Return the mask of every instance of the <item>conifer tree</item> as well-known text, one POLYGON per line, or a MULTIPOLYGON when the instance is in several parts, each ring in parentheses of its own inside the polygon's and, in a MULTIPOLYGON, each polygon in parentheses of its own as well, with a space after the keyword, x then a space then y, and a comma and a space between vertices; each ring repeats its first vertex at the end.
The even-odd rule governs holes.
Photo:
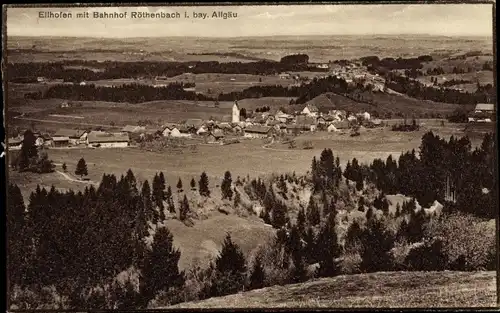
POLYGON ((180 288, 185 282, 184 272, 179 271, 178 264, 181 255, 180 251, 174 248, 173 243, 173 237, 168 228, 162 227, 157 230, 154 236, 151 250, 147 252, 143 268, 141 270, 142 274, 141 285, 141 295, 143 299, 142 307, 146 307, 148 302, 156 296, 161 291, 167 291, 171 288, 180 288))
POLYGON ((238 207, 239 206, 241 202, 241 198, 240 193, 236 190, 235 189, 234 205, 234 207, 238 207))
POLYGON ((214 281, 212 281, 211 292, 211 296, 222 296, 236 293, 244 289, 246 278, 246 265, 245 258, 239 246, 233 242, 229 233, 228 233, 223 243, 221 252, 215 261, 215 267, 216 273, 214 281))
POLYGON ((336 221, 335 214, 330 214, 325 224, 321 229, 318 240, 318 246, 317 248, 320 266, 318 270, 318 275, 321 277, 331 277, 336 275, 339 273, 339 269, 335 259, 339 257, 341 251, 340 246, 338 242, 337 234, 335 228, 336 221))
POLYGON ((221 184, 222 199, 225 199, 232 200, 233 193, 232 186, 232 182, 231 173, 228 171, 226 171, 224 175, 224 178, 221 184))
POLYGON ((292 277, 291 276, 292 281, 296 283, 301 282, 307 280, 307 272, 305 266, 304 253, 302 245, 301 238, 298 228, 295 226, 293 226, 290 231, 289 246, 292 258, 292 261, 294 265, 293 272, 291 273, 292 277))
POLYGON ((199 191, 200 195, 206 197, 210 197, 209 182, 206 172, 202 172, 199 182, 199 191))
POLYGON ((276 202, 272 209, 272 224, 274 228, 279 228, 284 227, 287 221, 287 209, 284 203, 283 203, 279 201, 277 202, 276 202))
POLYGON ((307 209, 307 217, 309 225, 314 226, 319 224, 320 222, 320 211, 312 195, 311 195, 307 209))
POLYGON ((305 235, 306 219, 305 213, 303 208, 301 207, 299 210, 297 217, 297 223, 296 221, 297 228, 302 238, 305 235))
POLYGON ((392 235, 385 227, 383 221, 376 219, 370 219, 366 227, 361 236, 361 243, 363 247, 363 251, 361 255, 362 261, 360 265, 360 270, 365 273, 390 270, 392 266, 389 252, 393 247, 394 243, 394 239, 392 235))
POLYGON ((265 284, 265 273, 260 254, 255 259, 252 270, 250 278, 250 289, 259 289, 264 288, 265 284))
POLYGON ((196 183, 193 177, 190 183, 191 190, 196 190, 196 183))
POLYGON ((64 172, 67 172, 67 167, 66 163, 63 163, 62 168, 64 172))
POLYGON ((316 237, 312 226, 309 226, 304 237, 305 244, 304 251, 305 249, 305 254, 308 260, 308 263, 316 263, 317 261, 318 256, 316 253, 317 250, 316 245, 316 237))
POLYGON ((190 208, 188 200, 186 195, 184 195, 184 197, 180 204, 180 208, 179 210, 180 216, 180 220, 182 221, 186 220, 188 214, 190 210, 190 208))
POLYGON ((82 177, 88 175, 88 172, 86 163, 83 157, 78 161, 77 166, 75 171, 75 175, 78 175, 82 177))
POLYGON ((170 186, 168 186, 167 191, 165 195, 166 195, 167 202, 168 204, 168 208, 170 213, 175 213, 175 206, 174 204, 172 191, 170 186))
POLYGON ((178 190, 178 192, 182 192, 183 191, 182 187, 183 189, 183 185, 180 177, 176 186, 178 190))
POLYGON ((143 203, 144 214, 147 221, 151 221, 156 224, 157 223, 159 218, 158 213, 154 208, 150 186, 148 180, 144 180, 146 181, 142 184, 141 195, 143 203))
POLYGON ((22 171, 30 169, 33 160, 37 158, 38 154, 37 148, 35 144, 36 138, 32 131, 28 129, 24 133, 18 162, 19 171, 22 171))

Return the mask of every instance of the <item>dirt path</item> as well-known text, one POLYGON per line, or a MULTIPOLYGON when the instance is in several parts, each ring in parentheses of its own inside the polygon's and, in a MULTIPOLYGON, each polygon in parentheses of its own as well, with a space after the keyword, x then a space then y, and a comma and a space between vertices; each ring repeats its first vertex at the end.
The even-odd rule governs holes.
POLYGON ((76 179, 63 172, 57 170, 56 172, 63 176, 66 180, 74 182, 82 183, 87 184, 97 185, 99 184, 93 181, 85 181, 76 179))

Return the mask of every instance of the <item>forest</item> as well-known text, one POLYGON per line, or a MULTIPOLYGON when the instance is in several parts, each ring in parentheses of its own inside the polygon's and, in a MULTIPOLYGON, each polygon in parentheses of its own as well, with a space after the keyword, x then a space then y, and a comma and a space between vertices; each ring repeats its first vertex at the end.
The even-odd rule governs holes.
MULTIPOLYGON (((98 187, 91 186, 82 191, 61 191, 36 187, 25 206, 19 186, 9 184, 7 192, 7 264, 11 303, 22 309, 44 308, 59 309, 119 309, 144 308, 209 298, 272 285, 302 282, 315 277, 329 277, 345 274, 409 270, 495 270, 495 236, 481 229, 484 218, 490 219, 496 216, 496 177, 493 172, 494 142, 491 135, 486 135, 480 148, 472 149, 467 138, 444 140, 429 132, 423 136, 419 156, 413 151, 403 154, 399 160, 375 160, 369 165, 361 165, 353 158, 343 172, 331 149, 324 149, 318 159, 313 159, 310 172, 307 176, 279 175, 269 182, 257 178, 247 182, 237 181, 253 199, 259 200, 265 208, 261 217, 276 229, 276 237, 261 248, 253 259, 245 255, 228 233, 219 254, 208 266, 182 271, 177 267, 181 252, 173 246, 173 236, 162 222, 168 218, 190 219, 190 208, 186 196, 177 204, 172 201, 172 189, 161 172, 154 175, 151 186, 147 180, 140 186, 131 170, 120 177, 104 174, 98 187), (312 194, 307 208, 300 207, 296 218, 292 219, 290 210, 281 199, 289 196, 292 188, 312 187, 312 194), (340 218, 341 203, 357 206, 365 215, 365 222, 352 221, 342 242, 336 230, 344 218, 340 218), (398 192, 414 197, 390 213, 384 195, 398 192), (444 184, 446 176, 450 177, 457 191, 457 203, 444 202, 444 184), (418 204, 428 206, 433 200, 443 201, 445 208, 440 216, 416 209, 418 204), (365 193, 355 201, 356 192, 349 187, 352 183, 365 193), (116 280, 122 273, 136 273, 123 280, 116 280)), ((239 194, 232 189, 231 173, 227 170, 220 185, 223 196, 238 205, 239 194)), ((202 173, 198 182, 199 192, 202 197, 211 197, 207 173, 202 173)), ((175 188, 183 189, 179 179, 175 188)), ((193 179, 190 187, 197 186, 193 179)))
POLYGON ((82 61, 62 61, 46 63, 35 62, 23 63, 7 63, 6 78, 9 82, 18 82, 22 83, 31 82, 36 82, 37 77, 44 77, 50 79, 62 79, 65 81, 78 83, 82 81, 91 81, 111 79, 147 77, 152 78, 159 76, 168 77, 172 77, 187 73, 199 74, 208 73, 239 74, 266 75, 274 75, 288 71, 302 71, 327 72, 329 69, 319 69, 314 66, 310 66, 306 63, 290 62, 259 61, 255 62, 234 62, 220 63, 216 61, 204 62, 122 62, 108 61, 104 62, 90 61, 82 61), (88 67, 79 69, 71 68, 66 68, 72 65, 76 65, 88 67), (89 68, 98 69, 93 70, 89 68))

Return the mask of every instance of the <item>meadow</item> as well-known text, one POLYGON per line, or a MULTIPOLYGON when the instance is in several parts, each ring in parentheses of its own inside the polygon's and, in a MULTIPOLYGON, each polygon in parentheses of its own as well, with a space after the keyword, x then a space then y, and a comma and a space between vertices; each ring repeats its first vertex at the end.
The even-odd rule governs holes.
POLYGON ((368 274, 349 275, 318 279, 304 283, 264 288, 218 298, 213 298, 202 301, 183 303, 162 309, 197 308, 290 308, 375 308, 404 308, 484 307, 493 307, 497 306, 496 295, 496 272, 447 272, 383 272, 368 274))

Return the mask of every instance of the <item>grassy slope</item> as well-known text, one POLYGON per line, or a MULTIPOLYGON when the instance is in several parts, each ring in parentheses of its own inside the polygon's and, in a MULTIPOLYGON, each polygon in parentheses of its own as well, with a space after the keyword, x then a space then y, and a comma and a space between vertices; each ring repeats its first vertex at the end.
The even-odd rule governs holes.
POLYGON ((496 279, 495 272, 389 272, 381 273, 352 275, 321 279, 300 284, 281 286, 276 286, 218 298, 213 298, 203 301, 179 304, 171 308, 260 308, 264 307, 285 308, 320 308, 387 307, 395 308, 408 307, 492 307, 496 306, 496 279))

